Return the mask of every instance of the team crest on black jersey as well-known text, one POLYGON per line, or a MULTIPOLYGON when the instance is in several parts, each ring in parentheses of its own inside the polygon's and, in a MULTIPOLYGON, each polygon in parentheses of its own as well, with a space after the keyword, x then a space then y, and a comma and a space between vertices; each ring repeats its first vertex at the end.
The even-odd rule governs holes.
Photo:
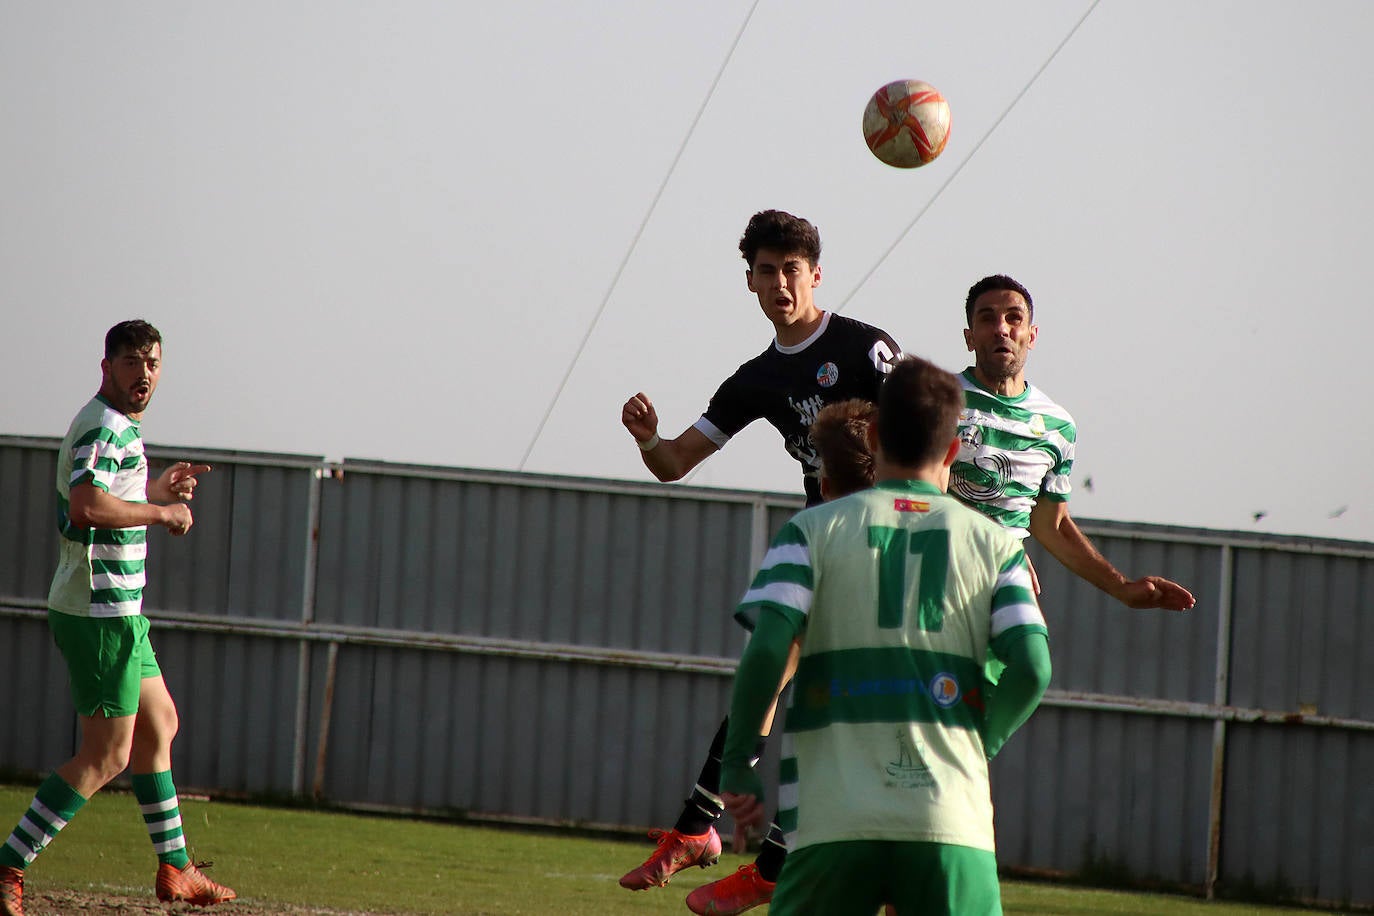
POLYGON ((816 375, 816 382, 823 388, 829 388, 834 386, 839 380, 839 370, 835 363, 827 361, 818 368, 816 375))

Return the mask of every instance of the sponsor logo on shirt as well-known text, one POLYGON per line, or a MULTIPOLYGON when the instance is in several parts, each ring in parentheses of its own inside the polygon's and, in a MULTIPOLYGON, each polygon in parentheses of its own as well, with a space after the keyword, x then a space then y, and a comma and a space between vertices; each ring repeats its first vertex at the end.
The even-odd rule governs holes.
POLYGON ((1011 458, 1004 453, 996 452, 988 455, 979 455, 970 459, 960 458, 951 469, 950 488, 966 502, 991 502, 1002 498, 1006 493, 1008 484, 1012 479, 1013 468, 1011 458))
POLYGON ((839 371, 837 366, 832 362, 826 362, 817 369, 816 379, 817 383, 823 388, 829 388, 834 386, 839 380, 839 371))
POLYGON ((962 426, 959 430, 960 451, 958 457, 962 461, 971 461, 973 456, 983 445, 983 432, 981 427, 976 425, 968 426, 962 426))
POLYGON ((935 786, 935 779, 929 767, 924 763, 920 749, 912 740, 912 736, 900 728, 896 734, 898 747, 896 760, 887 763, 886 772, 896 781, 887 783, 904 789, 931 788, 935 786))
POLYGON ((922 513, 929 512, 930 506, 929 502, 902 498, 895 498, 893 504, 894 510, 900 512, 911 512, 922 513))
POLYGON ((960 700, 960 692, 957 680, 949 673, 941 672, 934 677, 930 683, 929 690, 931 696, 936 705, 942 708, 949 708, 955 705, 960 700))
POLYGON ((1033 414, 1028 422, 1028 427, 1031 434, 1036 437, 1043 437, 1046 433, 1046 427, 1043 415, 1033 414))
POLYGON ((814 395, 808 398, 798 401, 789 396, 788 402, 796 411, 803 425, 808 428, 813 424, 819 411, 825 405, 820 395, 814 395))

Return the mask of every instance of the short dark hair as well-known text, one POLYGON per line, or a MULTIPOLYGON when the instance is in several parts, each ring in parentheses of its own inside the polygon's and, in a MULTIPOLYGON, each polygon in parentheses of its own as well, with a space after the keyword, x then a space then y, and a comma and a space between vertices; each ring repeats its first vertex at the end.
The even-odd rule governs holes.
POLYGON ((140 353, 154 344, 159 344, 163 341, 160 333, 155 327, 142 319, 122 321, 110 328, 105 337, 105 359, 113 359, 127 348, 140 353))
POLYGON ((850 399, 827 405, 820 410, 810 428, 810 440, 820 459, 822 476, 829 480, 836 496, 842 496, 872 487, 874 479, 874 457, 869 445, 867 433, 877 414, 877 405, 862 399, 850 399))
POLYGON ((998 290, 1009 290, 1020 294, 1026 303, 1029 315, 1033 322, 1034 316, 1034 307, 1031 295, 1024 285, 1007 275, 998 274, 985 277, 977 282, 969 289, 966 301, 966 319, 968 327, 972 327, 972 320, 974 305, 977 299, 985 293, 998 290))
POLYGON ((739 250, 751 269, 760 249, 769 249, 788 254, 799 254, 805 256, 812 267, 818 265, 821 252, 821 242, 818 229, 807 220, 779 210, 765 210, 752 215, 739 243, 739 250))
POLYGON ((957 433, 959 416, 963 403, 963 389, 955 376, 918 357, 905 355, 896 362, 881 387, 878 405, 878 440, 887 461, 907 467, 918 467, 943 459, 945 452, 957 433))

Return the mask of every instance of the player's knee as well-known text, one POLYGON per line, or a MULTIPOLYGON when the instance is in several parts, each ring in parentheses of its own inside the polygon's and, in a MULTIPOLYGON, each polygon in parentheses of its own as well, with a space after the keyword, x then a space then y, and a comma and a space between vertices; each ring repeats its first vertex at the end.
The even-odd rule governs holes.
POLYGON ((76 758, 90 776, 102 786, 112 780, 126 769, 130 761, 131 744, 126 741, 89 747, 84 745, 76 758))

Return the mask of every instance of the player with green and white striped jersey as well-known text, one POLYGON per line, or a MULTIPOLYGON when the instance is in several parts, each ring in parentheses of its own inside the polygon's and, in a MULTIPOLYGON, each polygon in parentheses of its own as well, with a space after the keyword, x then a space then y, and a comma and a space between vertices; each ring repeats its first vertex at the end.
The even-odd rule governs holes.
POLYGON ((882 902, 892 903, 900 914, 934 912, 987 916, 1000 911, 987 760, 1032 712, 1049 681, 1049 646, 1022 545, 1005 527, 971 511, 944 492, 958 444, 955 433, 962 392, 956 377, 910 357, 898 363, 881 392, 877 425, 877 487, 799 513, 777 535, 741 605, 758 611, 758 624, 737 673, 721 775, 728 811, 745 824, 762 820, 762 783, 747 763, 754 739, 794 639, 802 648, 786 724, 796 755, 784 761, 779 819, 789 832, 789 856, 770 905, 770 913, 872 914, 882 902), (983 693, 983 661, 990 649, 1009 666, 994 697, 983 693))
POLYGON ((960 374, 965 405, 959 419, 960 450, 951 472, 950 491, 1023 539, 1027 535, 1032 510, 1039 499, 1062 501, 1068 499, 1077 430, 1069 413, 1028 382, 1018 395, 1000 395, 982 386, 972 366, 960 374))
POLYGON ((145 579, 146 525, 107 529, 83 527, 72 522, 70 512, 71 486, 88 483, 127 503, 147 504, 148 465, 144 453, 140 422, 119 411, 99 393, 76 415, 60 447, 56 481, 60 540, 58 565, 49 595, 48 608, 65 614, 83 617, 117 617, 141 614, 142 591, 145 579))
POLYGON ((1070 516, 1068 504, 1077 433, 1070 414, 1025 379, 1025 363, 1038 338, 1032 296, 1022 284, 1003 274, 983 278, 970 288, 965 303, 967 326, 963 331, 967 348, 976 360, 961 376, 966 404, 959 420, 960 450, 951 472, 950 493, 1024 537, 1028 533, 1073 573, 1130 607, 1183 611, 1194 606, 1195 599, 1185 587, 1157 575, 1131 580, 1103 557, 1070 516))
POLYGON ((150 481, 141 435, 141 420, 161 377, 161 335, 151 324, 137 320, 118 323, 106 333, 101 389, 74 419, 60 447, 56 481, 61 555, 49 594, 48 625, 68 667, 71 694, 80 720, 81 740, 77 753, 44 780, 24 815, 0 847, 0 916, 23 916, 24 871, 85 804, 89 797, 126 768, 159 864, 154 886, 157 899, 203 906, 234 899, 235 892, 208 879, 189 858, 171 771, 171 745, 179 720, 148 636, 149 622, 142 612, 147 525, 164 525, 172 535, 184 535, 194 522, 187 504, 207 466, 178 462, 150 481))

